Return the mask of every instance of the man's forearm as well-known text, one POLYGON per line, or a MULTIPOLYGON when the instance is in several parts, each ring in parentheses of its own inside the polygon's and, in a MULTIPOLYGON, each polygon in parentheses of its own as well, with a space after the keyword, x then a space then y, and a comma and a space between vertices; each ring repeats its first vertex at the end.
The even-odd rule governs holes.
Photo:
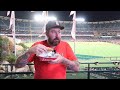
POLYGON ((68 68, 74 71, 79 71, 79 62, 77 61, 72 61, 65 58, 63 62, 68 68))
POLYGON ((29 58, 30 54, 27 52, 22 55, 23 56, 18 57, 18 58, 15 65, 16 68, 20 68, 26 66, 24 65, 28 64, 28 60, 27 59, 29 58))

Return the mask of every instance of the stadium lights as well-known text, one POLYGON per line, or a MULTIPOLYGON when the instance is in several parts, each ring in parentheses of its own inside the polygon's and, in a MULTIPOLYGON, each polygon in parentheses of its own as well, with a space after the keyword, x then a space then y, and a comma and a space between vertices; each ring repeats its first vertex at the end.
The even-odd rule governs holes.
POLYGON ((55 17, 48 17, 47 19, 51 21, 52 20, 57 20, 57 18, 55 17))
POLYGON ((53 17, 45 17, 41 15, 35 15, 34 17, 35 21, 43 21, 47 20, 50 21, 57 20, 57 18, 52 16, 53 17))
POLYGON ((85 22, 85 19, 83 18, 76 18, 76 21, 85 22))
POLYGON ((42 21, 44 19, 40 16, 42 15, 35 15, 34 18, 35 21, 42 21))

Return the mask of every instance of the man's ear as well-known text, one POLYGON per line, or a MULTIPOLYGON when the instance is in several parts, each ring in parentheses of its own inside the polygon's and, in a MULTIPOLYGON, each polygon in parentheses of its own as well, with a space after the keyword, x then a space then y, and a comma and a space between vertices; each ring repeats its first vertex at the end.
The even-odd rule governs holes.
POLYGON ((48 31, 45 32, 45 33, 48 38, 48 31))

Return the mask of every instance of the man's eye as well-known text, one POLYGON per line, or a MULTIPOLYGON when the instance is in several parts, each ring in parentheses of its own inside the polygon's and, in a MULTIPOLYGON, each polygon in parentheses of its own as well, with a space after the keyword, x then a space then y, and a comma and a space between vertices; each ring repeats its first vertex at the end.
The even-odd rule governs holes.
POLYGON ((51 33, 56 33, 53 31, 51 31, 51 33))

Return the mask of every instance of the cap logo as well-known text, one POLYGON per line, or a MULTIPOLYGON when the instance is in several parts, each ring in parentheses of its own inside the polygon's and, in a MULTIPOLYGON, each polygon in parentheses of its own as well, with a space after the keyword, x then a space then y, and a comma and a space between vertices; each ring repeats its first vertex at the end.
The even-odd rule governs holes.
POLYGON ((56 25, 59 25, 58 21, 56 21, 56 25))

